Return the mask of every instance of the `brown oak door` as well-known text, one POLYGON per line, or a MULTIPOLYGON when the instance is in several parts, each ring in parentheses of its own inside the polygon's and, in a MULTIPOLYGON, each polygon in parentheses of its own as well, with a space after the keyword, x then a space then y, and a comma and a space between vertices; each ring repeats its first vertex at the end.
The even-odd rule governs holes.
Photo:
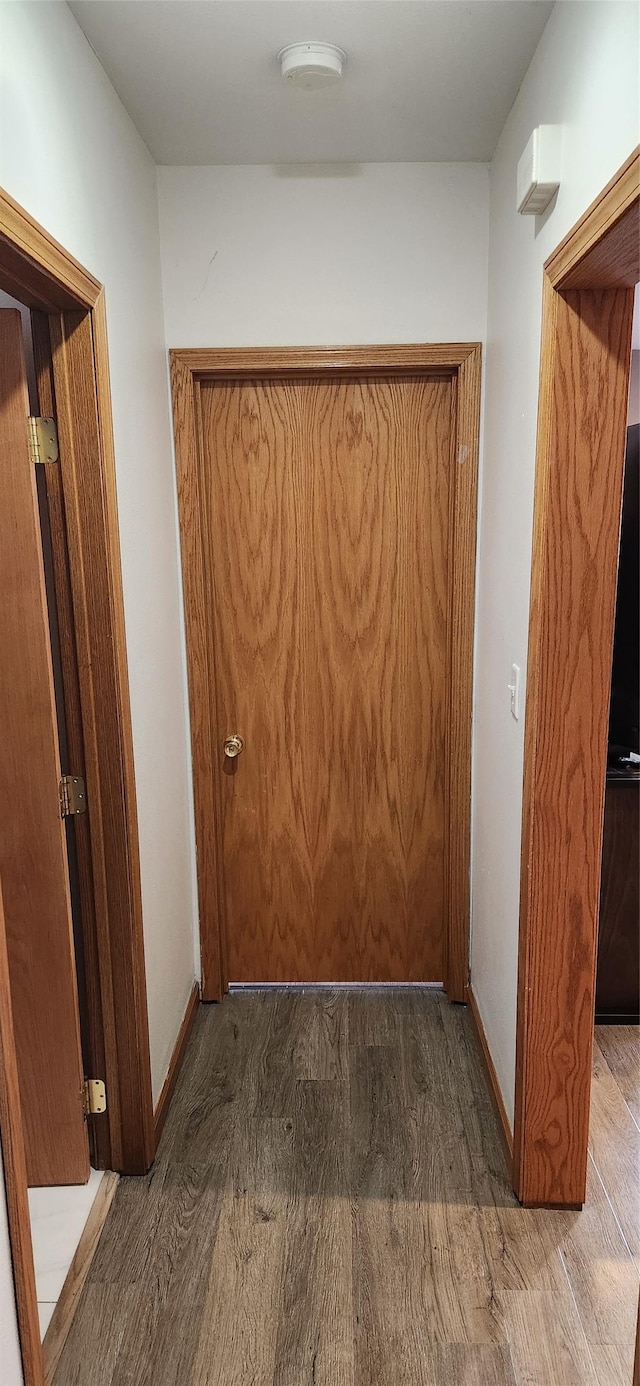
POLYGON ((269 981, 406 982, 444 979, 445 734, 446 730, 451 446, 454 384, 447 378, 372 377, 202 383, 203 517, 207 548, 208 605, 215 630, 215 701, 221 910, 228 981, 269 981), (235 760, 223 754, 224 738, 237 733, 245 746, 235 760))
POLYGON ((9 309, 0 311, 0 719, 3 747, 0 756, 0 876, 3 886, 11 991, 29 1184, 85 1183, 89 1175, 88 1137, 83 1112, 83 1076, 65 828, 60 812, 59 789, 60 765, 49 632, 34 466, 30 461, 28 443, 29 406, 20 314, 9 309))

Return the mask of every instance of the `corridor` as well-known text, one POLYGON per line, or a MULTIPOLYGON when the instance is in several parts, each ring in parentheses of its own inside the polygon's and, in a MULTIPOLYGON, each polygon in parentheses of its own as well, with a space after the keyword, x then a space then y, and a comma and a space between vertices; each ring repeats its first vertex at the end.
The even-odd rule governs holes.
MULTIPOLYGON (((451 1006, 438 990, 271 990, 234 992, 220 1005, 201 1007, 155 1165, 147 1178, 121 1180, 55 1380, 55 1386, 328 1386, 581 1386, 613 1386, 630 1379, 637 1279, 630 1251, 592 1160, 590 1164, 590 1202, 581 1214, 519 1209, 512 1192, 467 1008, 451 1006)), ((601 1100, 597 1071, 593 1103, 601 1100)))

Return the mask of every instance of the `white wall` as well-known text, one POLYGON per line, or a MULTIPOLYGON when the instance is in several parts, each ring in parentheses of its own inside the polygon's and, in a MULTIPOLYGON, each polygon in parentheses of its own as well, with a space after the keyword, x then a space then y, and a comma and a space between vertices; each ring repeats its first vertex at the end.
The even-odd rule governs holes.
POLYGON ((2 1162, 2 1153, 0 1148, 0 1380, 3 1386, 21 1386, 23 1380, 17 1322, 4 1185, 4 1172, 2 1162))
POLYGON ((636 286, 632 340, 631 369, 629 393, 628 425, 640 423, 640 286, 636 286))
POLYGON ((632 350, 628 415, 627 422, 629 426, 640 422, 640 350, 632 350))
POLYGON ((194 856, 187 760, 187 731, 175 501, 160 277, 155 165, 66 5, 50 2, 0 4, 0 184, 106 285, 124 591, 139 822, 146 961, 154 1096, 159 1094, 194 976, 194 856))
POLYGON ((402 341, 481 340, 485 337, 488 211, 487 167, 479 164, 373 164, 356 166, 226 166, 158 169, 166 332, 169 346, 348 344, 402 341))
POLYGON ((520 852, 524 721, 511 719, 507 687, 512 661, 526 669, 536 421, 541 317, 542 266, 545 259, 629 155, 639 139, 638 56, 638 10, 634 3, 557 3, 501 136, 491 169, 489 308, 485 390, 485 431, 480 542, 474 752, 474 832, 472 981, 507 1108, 513 1114, 520 852), (562 181, 556 204, 541 218, 519 217, 514 210, 516 165, 533 128, 541 123, 560 123, 563 128, 562 181))

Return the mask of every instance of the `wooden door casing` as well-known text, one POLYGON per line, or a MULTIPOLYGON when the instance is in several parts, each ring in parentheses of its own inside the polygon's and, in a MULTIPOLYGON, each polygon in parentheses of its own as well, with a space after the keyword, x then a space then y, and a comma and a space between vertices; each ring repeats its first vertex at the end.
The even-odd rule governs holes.
POLYGON ((223 950, 219 895, 219 833, 212 771, 219 749, 215 719, 216 650, 213 646, 212 597, 206 567, 208 544, 202 476, 202 396, 209 381, 323 377, 425 376, 450 378, 453 410, 449 537, 455 576, 446 599, 449 604, 447 667, 449 689, 446 722, 445 775, 445 896, 443 916, 445 990, 453 1002, 467 999, 470 897, 472 645, 474 641, 475 550, 477 523, 479 400, 481 393, 481 348, 475 341, 378 347, 190 348, 170 352, 183 581, 194 783, 195 835, 197 850, 199 925, 202 967, 202 1000, 216 1001, 222 997, 228 976, 223 950))
POLYGON ((60 767, 48 621, 34 470, 28 453, 28 400, 20 313, 3 309, 0 315, 0 357, 2 389, 0 400, 0 463, 2 467, 2 532, 0 546, 0 584, 2 595, 0 630, 3 676, 0 682, 0 719, 4 732, 0 771, 0 809, 3 825, 0 840, 0 870, 3 886, 14 1027, 29 1184, 83 1183, 89 1176, 88 1140, 83 1111, 83 1078, 65 829, 60 813, 59 792, 60 767))
MULTIPOLYGON (((227 786, 232 777, 218 773, 221 748, 215 697, 221 662, 214 638, 214 592, 209 560, 213 518, 207 497, 204 424, 209 383, 227 381, 326 380, 422 377, 446 382, 450 393, 450 460, 448 510, 448 545, 455 581, 449 582, 446 597, 446 704, 442 771, 444 807, 444 862, 442 878, 442 962, 439 971, 451 999, 465 1001, 468 976, 471 708, 477 478, 481 350, 477 344, 452 343, 363 347, 202 349, 171 351, 171 360, 188 661, 195 806, 203 1000, 220 999, 229 979, 221 920, 223 900, 219 899, 222 821, 215 791, 217 778, 227 786)), ((241 765, 233 776, 232 784, 240 779, 241 765)), ((242 728, 224 726, 224 733, 242 728)))
POLYGON ((452 391, 449 379, 395 378, 233 382, 207 385, 202 389, 203 490, 216 644, 216 774, 222 854, 222 897, 230 981, 439 981, 443 978, 444 846, 448 553, 452 391), (225 768, 223 737, 236 729, 246 740, 243 758, 225 768))
POLYGON ((524 759, 513 1187, 526 1205, 579 1206, 585 1201, 588 1161, 597 932, 608 723, 635 285, 640 281, 640 146, 620 169, 545 263, 544 275, 524 759))

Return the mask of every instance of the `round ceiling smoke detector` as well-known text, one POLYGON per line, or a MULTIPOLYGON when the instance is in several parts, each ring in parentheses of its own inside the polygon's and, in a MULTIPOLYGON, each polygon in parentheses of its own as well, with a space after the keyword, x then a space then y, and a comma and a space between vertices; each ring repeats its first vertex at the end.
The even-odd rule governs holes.
POLYGON ((326 87, 333 84, 341 78, 346 55, 342 49, 332 44, 317 42, 291 44, 282 49, 278 56, 281 66, 282 77, 296 86, 307 89, 316 89, 326 87))

